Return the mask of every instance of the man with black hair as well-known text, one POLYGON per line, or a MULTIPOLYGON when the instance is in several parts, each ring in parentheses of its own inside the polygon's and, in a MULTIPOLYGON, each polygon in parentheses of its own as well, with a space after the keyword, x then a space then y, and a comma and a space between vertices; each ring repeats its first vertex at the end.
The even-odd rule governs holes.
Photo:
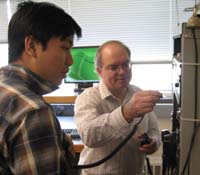
POLYGON ((19 4, 16 11, 9 22, 8 36, 9 54, 9 64, 0 69, 0 136, 0 174, 33 175, 73 175, 77 173, 70 167, 74 162, 74 158, 71 152, 71 147, 70 138, 62 132, 58 121, 52 109, 43 99, 42 95, 49 93, 58 88, 58 86, 62 81, 69 69, 69 67, 73 62, 70 50, 73 45, 74 35, 81 38, 81 29, 74 19, 62 9, 50 3, 28 1, 19 4))

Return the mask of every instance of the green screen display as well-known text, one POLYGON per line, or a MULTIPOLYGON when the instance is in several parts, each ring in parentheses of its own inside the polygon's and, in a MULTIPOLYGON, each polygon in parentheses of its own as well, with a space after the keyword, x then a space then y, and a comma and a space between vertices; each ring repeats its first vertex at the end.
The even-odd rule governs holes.
POLYGON ((99 79, 99 77, 97 73, 95 68, 94 61, 97 49, 98 49, 98 46, 85 46, 83 47, 73 47, 71 50, 71 54, 73 58, 73 62, 75 62, 70 66, 69 71, 65 80, 66 83, 71 82, 71 83, 88 82, 97 82, 99 79))

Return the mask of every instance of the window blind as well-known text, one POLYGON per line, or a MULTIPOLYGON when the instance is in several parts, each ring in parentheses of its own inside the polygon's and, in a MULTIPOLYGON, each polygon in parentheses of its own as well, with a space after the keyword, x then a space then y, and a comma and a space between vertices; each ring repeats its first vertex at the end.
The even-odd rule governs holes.
POLYGON ((7 42, 7 32, 8 20, 8 16, 7 9, 6 0, 2 0, 1 2, 0 0, 0 25, 1 23, 0 28, 0 42, 3 43, 7 42))
POLYGON ((149 60, 170 60, 169 45, 169 40, 170 34, 169 27, 170 17, 169 19, 170 7, 170 1, 162 0, 145 0, 141 1, 121 0, 93 0, 95 1, 87 0, 71 0, 70 5, 71 15, 79 22, 83 29, 83 38, 76 43, 79 45, 97 45, 101 44, 107 40, 114 39, 120 40, 126 44, 131 48, 134 61, 149 60))
MULTIPOLYGON (((132 51, 133 59, 134 61, 169 60, 171 59, 172 39, 173 35, 181 32, 181 27, 176 25, 185 21, 192 15, 192 12, 184 12, 185 7, 193 7, 195 3, 190 0, 175 1, 173 0, 168 1, 164 0, 144 0, 140 1, 124 0, 57 0, 56 4, 72 15, 76 19, 83 29, 83 38, 80 40, 75 42, 75 44, 80 46, 91 45, 99 45, 108 40, 113 39, 120 40, 129 46, 132 51)), ((0 30, 0 42, 7 42, 7 30, 9 18, 9 13, 13 14, 18 3, 23 1, 21 0, 0 0, 0 19, 1 23, 0 30)), ((48 0, 48 2, 56 3, 53 0, 48 0)), ((34 0, 38 2, 43 0, 34 0)))

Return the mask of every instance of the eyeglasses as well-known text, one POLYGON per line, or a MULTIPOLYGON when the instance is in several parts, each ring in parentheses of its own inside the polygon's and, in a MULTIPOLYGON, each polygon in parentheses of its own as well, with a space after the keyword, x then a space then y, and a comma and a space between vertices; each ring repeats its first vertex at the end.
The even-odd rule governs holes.
POLYGON ((132 66, 132 62, 126 62, 124 63, 119 65, 115 64, 108 65, 107 69, 113 72, 118 72, 120 69, 121 68, 125 71, 126 71, 130 70, 132 66))

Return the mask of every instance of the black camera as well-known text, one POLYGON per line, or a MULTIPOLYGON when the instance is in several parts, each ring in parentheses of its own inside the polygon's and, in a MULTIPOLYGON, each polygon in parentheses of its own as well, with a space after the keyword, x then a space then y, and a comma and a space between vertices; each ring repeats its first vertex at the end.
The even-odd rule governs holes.
POLYGON ((146 133, 142 134, 140 138, 140 142, 141 146, 146 145, 144 144, 148 144, 152 141, 151 140, 148 135, 149 134, 146 133))

